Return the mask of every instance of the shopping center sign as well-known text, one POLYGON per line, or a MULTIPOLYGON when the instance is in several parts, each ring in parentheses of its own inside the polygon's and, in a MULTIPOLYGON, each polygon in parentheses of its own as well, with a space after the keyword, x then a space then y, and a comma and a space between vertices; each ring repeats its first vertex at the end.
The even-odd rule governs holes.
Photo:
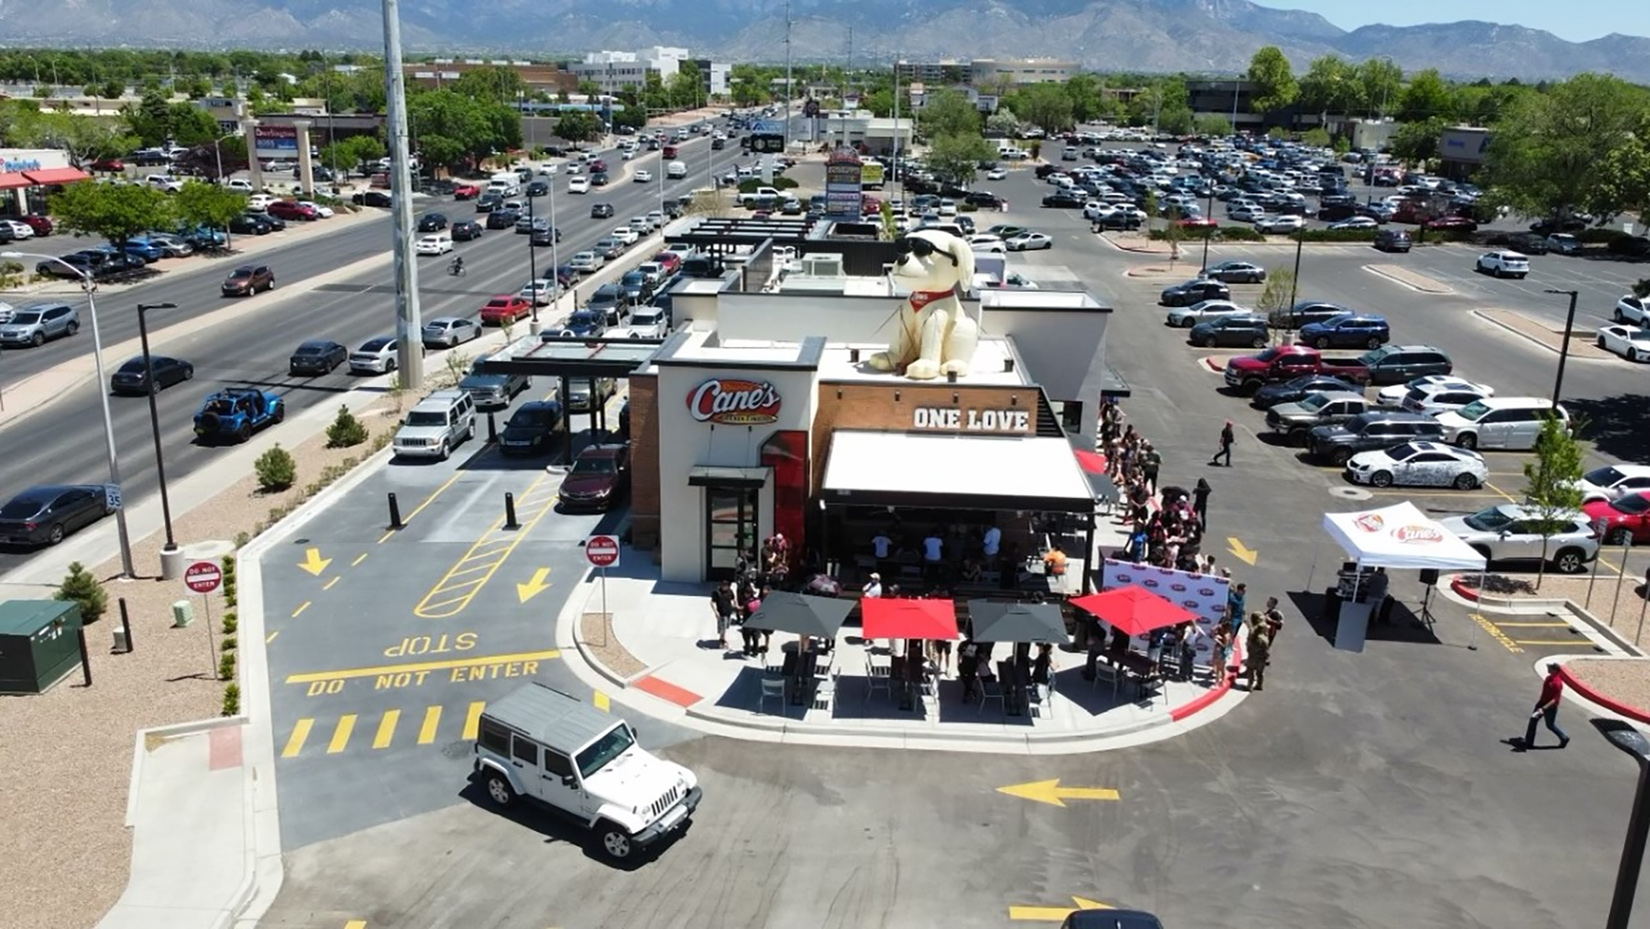
POLYGON ((688 395, 687 406, 695 421, 726 425, 762 425, 776 422, 781 405, 780 394, 771 382, 731 378, 715 378, 703 382, 688 395))
POLYGON ((986 409, 931 407, 916 407, 913 412, 912 428, 916 430, 974 433, 1007 433, 1020 434, 1032 432, 1030 410, 1014 409, 986 409))

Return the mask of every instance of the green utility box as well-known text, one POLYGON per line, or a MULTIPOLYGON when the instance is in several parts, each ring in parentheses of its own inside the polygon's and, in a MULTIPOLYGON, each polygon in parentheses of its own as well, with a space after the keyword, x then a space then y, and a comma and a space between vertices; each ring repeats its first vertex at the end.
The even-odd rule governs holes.
POLYGON ((78 605, 72 602, 51 600, 14 600, 0 603, 0 693, 43 693, 81 662, 77 631, 83 626, 78 605))

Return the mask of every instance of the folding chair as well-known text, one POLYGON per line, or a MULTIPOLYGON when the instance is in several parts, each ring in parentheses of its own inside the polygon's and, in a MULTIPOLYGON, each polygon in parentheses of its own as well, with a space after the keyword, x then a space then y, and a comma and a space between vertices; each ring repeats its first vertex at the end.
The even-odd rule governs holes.
POLYGON ((764 677, 761 681, 761 696, 759 702, 759 713, 763 712, 767 700, 771 698, 775 699, 781 704, 781 714, 783 716, 786 696, 785 689, 785 679, 781 677, 764 677))
POLYGON ((1006 713, 1005 696, 1001 685, 996 678, 981 678, 980 683, 981 700, 979 714, 983 715, 986 704, 993 700, 998 701, 999 709, 1006 713))
POLYGON ((828 677, 816 683, 812 705, 814 709, 830 710, 835 696, 840 675, 840 671, 833 668, 828 677))
POLYGON ((1116 667, 1103 660, 1095 662, 1095 675, 1090 686, 1097 689, 1103 682, 1111 685, 1113 699, 1116 699, 1121 683, 1122 672, 1116 667))
POLYGON ((866 660, 867 691, 865 697, 867 701, 874 692, 880 690, 891 698, 891 665, 886 663, 879 663, 874 661, 868 656, 866 660))

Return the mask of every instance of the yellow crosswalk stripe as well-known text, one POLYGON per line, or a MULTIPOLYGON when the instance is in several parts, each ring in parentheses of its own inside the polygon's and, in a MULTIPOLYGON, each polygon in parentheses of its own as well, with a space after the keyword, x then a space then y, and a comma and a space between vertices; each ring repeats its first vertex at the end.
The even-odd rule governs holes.
POLYGON ((400 711, 392 708, 383 714, 372 745, 373 749, 382 749, 389 746, 393 737, 400 715, 400 711))
POLYGON ((357 718, 356 714, 345 714, 339 719, 327 749, 327 754, 336 754, 344 750, 352 733, 357 718))
POLYGON ((477 738, 479 726, 479 720, 486 705, 484 701, 475 701, 470 703, 467 713, 462 736, 463 740, 473 740, 477 738))
POLYGON ((303 718, 297 721, 282 752, 282 758, 289 758, 296 757, 302 749, 305 742, 313 725, 313 719, 303 718))
POLYGON ((436 732, 442 713, 442 706, 430 706, 426 710, 423 722, 419 732, 417 743, 421 745, 431 744, 435 741, 436 732))

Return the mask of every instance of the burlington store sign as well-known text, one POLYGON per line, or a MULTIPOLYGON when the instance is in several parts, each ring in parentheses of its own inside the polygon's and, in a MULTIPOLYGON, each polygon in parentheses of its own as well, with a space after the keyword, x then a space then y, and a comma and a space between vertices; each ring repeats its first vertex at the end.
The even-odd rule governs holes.
POLYGON ((927 407, 916 407, 913 412, 912 426, 914 430, 977 433, 1025 434, 1032 431, 1031 414, 1029 410, 1018 409, 927 407))

